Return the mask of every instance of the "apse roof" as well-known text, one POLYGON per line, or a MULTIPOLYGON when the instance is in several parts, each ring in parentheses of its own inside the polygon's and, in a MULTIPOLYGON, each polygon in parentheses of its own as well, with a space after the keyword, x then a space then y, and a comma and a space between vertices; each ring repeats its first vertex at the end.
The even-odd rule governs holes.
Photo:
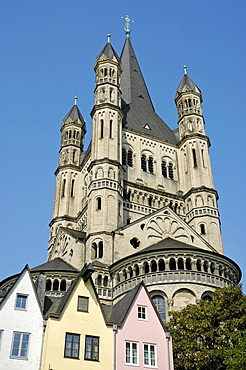
POLYGON ((157 114, 155 111, 146 85, 139 65, 129 37, 127 37, 125 42, 121 56, 121 65, 123 71, 121 77, 122 105, 122 109, 124 114, 123 125, 128 128, 138 131, 145 134, 150 135, 164 139, 174 143, 178 141, 174 133, 167 125, 157 114))
POLYGON ((60 258, 56 258, 52 260, 40 265, 35 267, 31 269, 31 272, 50 271, 61 271, 74 272, 78 272, 78 270, 60 258))

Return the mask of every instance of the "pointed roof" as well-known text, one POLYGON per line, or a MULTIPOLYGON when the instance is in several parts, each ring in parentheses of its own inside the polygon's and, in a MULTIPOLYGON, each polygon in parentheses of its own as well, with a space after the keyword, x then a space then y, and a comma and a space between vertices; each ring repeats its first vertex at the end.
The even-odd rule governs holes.
POLYGON ((70 111, 68 113, 64 118, 62 122, 62 125, 69 117, 74 123, 78 118, 82 123, 84 126, 86 122, 85 121, 77 105, 75 104, 74 104, 70 111))
POLYGON ((106 319, 108 323, 121 324, 122 324, 140 288, 143 284, 143 282, 140 282, 139 284, 135 286, 132 290, 128 291, 124 297, 118 302, 114 305, 112 306, 102 305, 103 310, 105 314, 106 319))
POLYGON ((104 48, 102 50, 99 54, 96 59, 96 63, 98 61, 103 54, 109 59, 113 59, 114 56, 119 63, 120 61, 120 59, 116 52, 109 41, 108 41, 104 48))
POLYGON ((52 260, 40 265, 35 267, 31 269, 31 272, 38 272, 45 271, 43 272, 52 271, 59 271, 74 272, 78 272, 78 270, 60 258, 56 258, 52 260))
POLYGON ((122 104, 122 108, 124 115, 123 123, 127 128, 131 128, 137 131, 167 140, 177 144, 177 139, 174 133, 160 117, 156 114, 146 85, 139 65, 129 37, 127 36, 121 56, 121 64, 123 71, 121 78, 122 104))
POLYGON ((201 94, 201 90, 198 87, 189 76, 187 73, 185 73, 177 89, 177 92, 181 93, 184 87, 187 86, 189 89, 194 90, 194 88, 197 88, 201 94))

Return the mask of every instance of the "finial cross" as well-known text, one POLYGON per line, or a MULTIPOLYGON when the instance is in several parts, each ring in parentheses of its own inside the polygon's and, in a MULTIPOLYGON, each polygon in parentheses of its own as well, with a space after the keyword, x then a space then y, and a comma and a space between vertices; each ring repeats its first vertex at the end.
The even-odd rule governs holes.
POLYGON ((134 23, 134 21, 130 19, 128 15, 125 16, 127 17, 120 17, 125 20, 125 25, 124 30, 126 34, 127 37, 129 37, 131 31, 130 30, 130 22, 134 23))

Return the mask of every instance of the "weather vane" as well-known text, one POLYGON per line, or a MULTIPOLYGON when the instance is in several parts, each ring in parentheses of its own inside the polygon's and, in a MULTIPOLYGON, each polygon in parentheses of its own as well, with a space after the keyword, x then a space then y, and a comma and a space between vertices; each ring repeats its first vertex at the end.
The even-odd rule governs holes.
POLYGON ((129 37, 131 31, 130 30, 130 22, 134 23, 134 21, 130 19, 128 15, 125 16, 127 17, 120 17, 125 20, 125 25, 124 30, 126 34, 127 37, 129 37))

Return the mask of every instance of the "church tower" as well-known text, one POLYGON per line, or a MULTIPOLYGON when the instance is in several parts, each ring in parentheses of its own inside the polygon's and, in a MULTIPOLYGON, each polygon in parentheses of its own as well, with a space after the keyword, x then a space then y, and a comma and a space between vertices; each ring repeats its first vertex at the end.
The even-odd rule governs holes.
POLYGON ((94 70, 96 75, 96 84, 94 92, 94 106, 91 113, 92 123, 91 163, 88 169, 90 176, 90 181, 88 189, 88 206, 87 229, 87 261, 98 257, 104 263, 109 264, 113 262, 112 240, 111 231, 123 225, 123 200, 122 196, 123 192, 122 186, 123 172, 123 168, 121 164, 122 132, 122 121, 120 79, 122 71, 119 57, 113 48, 110 42, 110 35, 108 35, 108 42, 96 59, 94 70))
POLYGON ((54 200, 53 218, 50 224, 51 229, 48 252, 50 256, 55 257, 53 247, 59 228, 68 226, 72 229, 76 228, 76 217, 80 209, 80 166, 82 153, 84 152, 84 137, 86 133, 86 123, 77 105, 77 97, 75 97, 75 101, 73 106, 63 120, 61 126, 61 142, 59 154, 59 161, 57 170, 55 171, 56 179, 55 199, 54 200))
POLYGON ((184 197, 186 208, 186 222, 192 227, 220 253, 223 253, 219 215, 217 204, 218 196, 214 188, 209 151, 210 142, 205 132, 205 123, 202 111, 202 94, 200 90, 187 74, 186 65, 184 68, 184 75, 176 91, 175 100, 178 112, 178 121, 180 141, 180 154, 179 168, 180 178, 180 190, 184 193, 184 197))

